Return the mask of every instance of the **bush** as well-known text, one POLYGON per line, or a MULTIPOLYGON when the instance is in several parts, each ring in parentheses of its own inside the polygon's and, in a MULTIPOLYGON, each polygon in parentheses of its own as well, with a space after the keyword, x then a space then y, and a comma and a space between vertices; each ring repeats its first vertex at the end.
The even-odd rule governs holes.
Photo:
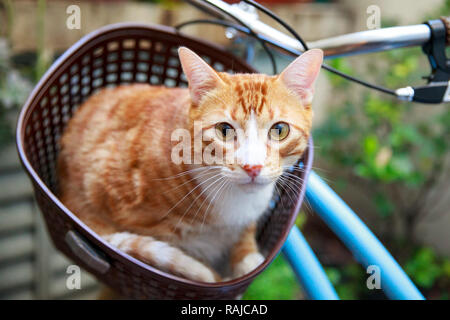
MULTIPOLYGON (((433 249, 422 245, 416 239, 414 235, 416 225, 432 211, 430 197, 430 193, 443 172, 450 141, 450 110, 447 106, 424 105, 407 102, 401 102, 389 96, 366 90, 362 90, 340 78, 330 74, 330 79, 335 89, 333 93, 339 102, 332 109, 326 120, 314 133, 318 157, 331 167, 331 172, 340 173, 331 178, 344 180, 344 185, 351 185, 361 191, 372 201, 377 214, 375 218, 377 226, 382 226, 381 241, 385 243, 416 284, 435 298, 448 297, 450 275, 447 270, 450 260, 437 256, 433 249)), ((377 54, 377 58, 368 61, 366 70, 358 69, 359 77, 394 88, 421 83, 420 76, 429 72, 420 59, 424 56, 419 48, 399 50, 377 54)), ((361 267, 357 273, 352 262, 341 268, 333 268, 328 270, 343 297, 353 299, 363 297, 365 283, 361 277, 365 275, 361 267)), ((343 59, 335 59, 332 64, 337 68, 349 73, 356 74, 355 70, 343 59)), ((450 14, 450 0, 445 5, 436 16, 450 14)))

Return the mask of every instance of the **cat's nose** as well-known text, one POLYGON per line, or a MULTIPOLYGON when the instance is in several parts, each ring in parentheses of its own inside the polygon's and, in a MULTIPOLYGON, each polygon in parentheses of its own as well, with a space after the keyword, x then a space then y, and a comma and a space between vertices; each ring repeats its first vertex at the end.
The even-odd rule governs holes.
POLYGON ((243 170, 253 179, 257 177, 260 173, 262 169, 263 166, 261 165, 245 165, 241 167, 243 168, 243 170))

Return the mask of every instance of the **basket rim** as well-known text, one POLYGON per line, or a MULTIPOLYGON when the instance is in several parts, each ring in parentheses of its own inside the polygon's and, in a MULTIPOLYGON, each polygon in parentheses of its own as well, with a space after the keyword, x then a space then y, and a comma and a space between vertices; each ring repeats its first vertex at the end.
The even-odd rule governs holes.
MULTIPOLYGON (((93 239, 98 242, 97 247, 104 251, 106 249, 118 256, 123 260, 132 262, 135 266, 174 282, 179 285, 194 287, 198 289, 222 289, 235 287, 251 281, 264 270, 280 251, 294 223, 304 197, 306 185, 301 188, 295 204, 292 208, 287 226, 270 252, 265 258, 264 262, 251 272, 238 278, 227 281, 208 283, 186 279, 162 271, 131 256, 111 245, 91 229, 64 205, 42 180, 31 164, 24 149, 25 129, 24 125, 31 115, 30 109, 34 101, 40 98, 47 91, 51 79, 57 76, 62 72, 61 68, 84 46, 99 37, 122 30, 133 29, 140 29, 144 31, 155 31, 177 36, 201 45, 210 47, 219 52, 225 50, 222 46, 184 34, 172 27, 143 23, 122 22, 104 26, 85 35, 63 53, 50 67, 41 78, 33 89, 23 106, 18 117, 16 132, 16 146, 20 161, 32 181, 34 187, 39 189, 74 223, 93 239)), ((310 171, 313 155, 313 142, 310 136, 307 149, 303 155, 305 169, 305 182, 310 171)), ((256 70, 236 56, 242 65, 255 72, 256 70)))

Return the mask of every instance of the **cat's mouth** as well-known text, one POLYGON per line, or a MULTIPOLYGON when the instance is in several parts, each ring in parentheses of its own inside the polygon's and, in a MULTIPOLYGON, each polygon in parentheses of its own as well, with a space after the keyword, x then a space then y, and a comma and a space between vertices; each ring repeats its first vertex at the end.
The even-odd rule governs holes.
POLYGON ((237 182, 237 186, 246 192, 255 192, 263 188, 272 182, 267 179, 264 179, 258 178, 256 179, 252 179, 238 183, 237 182))
POLYGON ((251 183, 245 183, 237 185, 245 192, 250 193, 256 192, 262 188, 265 184, 264 185, 259 183, 253 182, 249 182, 251 183))

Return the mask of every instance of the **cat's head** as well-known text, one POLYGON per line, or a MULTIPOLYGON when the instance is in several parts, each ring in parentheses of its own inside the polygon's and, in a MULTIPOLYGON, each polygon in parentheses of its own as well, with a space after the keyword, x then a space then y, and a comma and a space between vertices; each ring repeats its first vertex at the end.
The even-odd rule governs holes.
POLYGON ((216 72, 203 60, 189 49, 182 47, 179 51, 180 61, 188 81, 192 104, 189 115, 192 126, 196 123, 200 127, 199 134, 203 136, 202 149, 203 165, 216 166, 233 183, 248 191, 256 190, 261 186, 274 182, 282 173, 285 168, 293 165, 305 151, 312 124, 312 115, 311 104, 314 91, 314 84, 318 76, 323 59, 323 52, 319 49, 308 50, 294 61, 278 76, 271 76, 260 74, 231 74, 216 72), (215 159, 214 163, 204 158, 211 154, 215 159))

